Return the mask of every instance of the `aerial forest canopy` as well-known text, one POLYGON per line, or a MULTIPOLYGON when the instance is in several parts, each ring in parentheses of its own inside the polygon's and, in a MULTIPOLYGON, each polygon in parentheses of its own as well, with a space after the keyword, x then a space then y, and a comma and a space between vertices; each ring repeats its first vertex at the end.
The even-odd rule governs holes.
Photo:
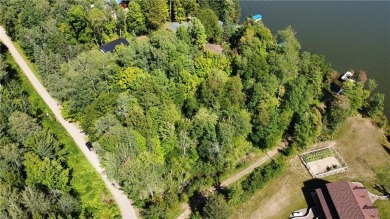
POLYGON ((342 94, 333 93, 329 87, 340 76, 322 56, 303 52, 292 28, 288 27, 274 34, 261 22, 246 21, 241 25, 237 25, 240 14, 238 1, 174 0, 169 12, 169 1, 161 0, 130 1, 127 13, 113 1, 57 1, 35 0, 25 4, 17 0, 12 0, 0 4, 1 22, 14 40, 18 41, 28 56, 37 66, 40 76, 50 92, 64 105, 63 113, 69 120, 78 121, 93 143, 108 173, 142 209, 145 217, 171 217, 176 214, 180 203, 209 185, 217 183, 221 175, 236 168, 241 158, 255 150, 272 148, 285 138, 292 139, 291 150, 305 149, 318 138, 329 139, 343 124, 347 117, 359 113, 372 118, 382 126, 387 125, 382 112, 384 96, 373 92, 376 86, 374 80, 368 80, 363 71, 355 73, 360 76, 354 81, 344 81, 342 94), (119 45, 114 53, 103 54, 97 50, 98 45, 120 37, 128 37, 131 44, 127 47, 119 45), (193 18, 188 27, 181 27, 175 32, 164 29, 166 21, 184 21, 190 14, 193 18), (204 49, 206 42, 223 42, 224 52, 218 55, 204 49), (216 19, 224 21, 222 28, 215 23, 216 19), (149 37, 137 37, 146 33, 149 37))

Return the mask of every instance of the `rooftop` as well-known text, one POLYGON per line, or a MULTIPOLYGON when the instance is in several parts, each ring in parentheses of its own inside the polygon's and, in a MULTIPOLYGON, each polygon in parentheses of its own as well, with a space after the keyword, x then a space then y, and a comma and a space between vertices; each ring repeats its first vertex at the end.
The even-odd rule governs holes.
POLYGON ((262 19, 262 15, 258 14, 257 14, 253 16, 252 15, 252 19, 257 20, 262 19))
POLYGON ((124 46, 128 46, 129 44, 129 42, 124 38, 119 38, 115 40, 105 44, 101 45, 100 48, 99 48, 102 53, 113 52, 115 49, 115 47, 121 44, 126 45, 124 46))
POLYGON ((317 195, 326 218, 354 218, 375 219, 379 219, 379 214, 377 209, 373 205, 368 195, 367 189, 361 186, 356 185, 346 180, 332 183, 327 183, 325 188, 317 189, 316 190, 317 195))

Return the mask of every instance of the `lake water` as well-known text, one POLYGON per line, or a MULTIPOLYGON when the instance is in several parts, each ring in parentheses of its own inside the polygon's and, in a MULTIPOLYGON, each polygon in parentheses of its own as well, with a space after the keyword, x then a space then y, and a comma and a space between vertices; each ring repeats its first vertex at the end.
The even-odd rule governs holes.
POLYGON ((279 30, 291 25, 296 32, 303 49, 312 53, 320 54, 325 56, 327 60, 331 62, 334 69, 341 73, 343 73, 349 69, 357 70, 362 69, 366 70, 369 78, 375 79, 378 84, 377 91, 385 94, 385 113, 390 120, 390 1, 290 1, 245 1, 240 0, 242 11, 242 18, 250 16, 258 13, 262 15, 264 24, 270 28, 274 34, 279 30))

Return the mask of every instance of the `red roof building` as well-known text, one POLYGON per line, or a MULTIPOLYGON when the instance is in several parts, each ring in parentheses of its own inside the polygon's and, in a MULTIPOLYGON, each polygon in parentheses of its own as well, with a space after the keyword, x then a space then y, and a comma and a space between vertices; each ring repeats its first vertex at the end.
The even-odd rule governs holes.
POLYGON ((357 185, 346 180, 342 181, 331 183, 326 184, 326 187, 317 189, 315 190, 318 198, 319 204, 326 219, 379 219, 378 209, 374 207, 372 202, 369 197, 368 192, 366 188, 359 185, 357 185))

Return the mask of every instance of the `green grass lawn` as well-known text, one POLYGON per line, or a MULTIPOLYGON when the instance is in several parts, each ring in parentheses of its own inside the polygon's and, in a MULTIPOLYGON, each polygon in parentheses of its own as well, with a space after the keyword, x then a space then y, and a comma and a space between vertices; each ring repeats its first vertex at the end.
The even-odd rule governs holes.
POLYGON ((378 208, 379 212, 379 217, 383 219, 390 218, 390 201, 388 200, 379 200, 381 201, 376 201, 374 204, 374 206, 378 208))
MULTIPOLYGON (((26 76, 22 72, 9 54, 6 58, 11 61, 13 68, 17 71, 21 81, 23 89, 29 94, 29 100, 36 117, 40 118, 44 127, 49 129, 56 134, 60 141, 64 146, 67 153, 67 164, 72 170, 72 177, 70 181, 76 195, 80 198, 82 205, 82 216, 93 215, 94 218, 113 218, 117 215, 120 215, 119 210, 114 200, 98 174, 89 163, 73 140, 68 134, 66 130, 58 123, 48 107, 40 97, 29 82, 26 76), (47 111, 50 116, 45 116, 47 111)), ((36 69, 32 64, 28 62, 30 67, 37 76, 36 69)))

